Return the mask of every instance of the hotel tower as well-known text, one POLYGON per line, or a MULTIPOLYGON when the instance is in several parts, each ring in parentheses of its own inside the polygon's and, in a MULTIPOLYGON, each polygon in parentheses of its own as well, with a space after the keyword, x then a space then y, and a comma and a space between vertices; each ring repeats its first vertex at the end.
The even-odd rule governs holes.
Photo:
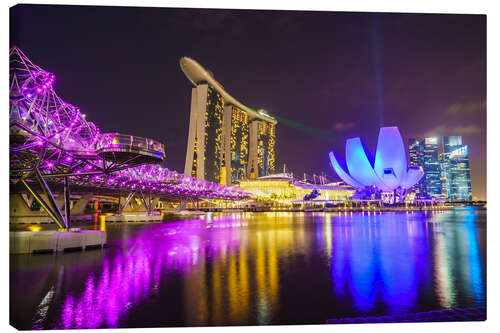
POLYGON ((180 67, 187 77, 193 84, 191 100, 188 142, 184 174, 204 180, 218 182, 224 185, 234 184, 242 179, 250 179, 269 175, 275 172, 275 126, 278 122, 262 110, 254 110, 242 104, 226 92, 221 84, 215 80, 214 75, 192 59, 183 56, 180 61, 180 67))

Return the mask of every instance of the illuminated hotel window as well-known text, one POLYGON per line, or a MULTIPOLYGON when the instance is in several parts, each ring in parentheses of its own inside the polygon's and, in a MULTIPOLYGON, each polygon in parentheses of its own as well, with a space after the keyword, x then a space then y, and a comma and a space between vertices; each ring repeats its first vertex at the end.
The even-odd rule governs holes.
POLYGON ((205 164, 205 179, 211 181, 220 182, 222 159, 222 147, 223 119, 224 101, 221 95, 211 87, 208 85, 205 118, 205 156, 204 160, 205 164))
POLYGON ((234 183, 239 180, 246 178, 247 172, 249 145, 249 125, 248 114, 239 108, 234 106, 232 107, 231 122, 230 149, 231 153, 231 182, 234 183))
POLYGON ((193 159, 193 165, 191 173, 191 176, 195 178, 197 177, 197 167, 198 149, 198 141, 197 137, 195 137, 193 159))
MULTIPOLYGON (((412 138, 408 140, 409 162, 409 166, 420 166, 424 167, 424 146, 423 142, 419 142, 418 140, 412 138)), ((411 188, 411 191, 415 193, 419 197, 425 197, 426 193, 425 180, 425 175, 420 181, 411 188)))
POLYGON ((275 172, 275 127, 273 124, 263 121, 258 121, 257 140, 257 155, 258 175, 259 177, 266 176, 275 172))

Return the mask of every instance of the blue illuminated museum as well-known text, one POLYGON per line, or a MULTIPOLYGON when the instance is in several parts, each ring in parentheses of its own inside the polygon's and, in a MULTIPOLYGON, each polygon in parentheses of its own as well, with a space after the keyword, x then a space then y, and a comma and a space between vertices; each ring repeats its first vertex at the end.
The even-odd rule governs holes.
POLYGON ((416 165, 408 165, 406 155, 405 146, 398 128, 396 127, 381 127, 379 134, 375 156, 372 156, 360 136, 346 140, 345 159, 335 152, 330 152, 329 156, 333 168, 340 178, 346 183, 356 189, 356 196, 361 199, 381 199, 386 202, 391 203, 403 202, 408 189, 417 184, 424 174, 423 167, 416 165))

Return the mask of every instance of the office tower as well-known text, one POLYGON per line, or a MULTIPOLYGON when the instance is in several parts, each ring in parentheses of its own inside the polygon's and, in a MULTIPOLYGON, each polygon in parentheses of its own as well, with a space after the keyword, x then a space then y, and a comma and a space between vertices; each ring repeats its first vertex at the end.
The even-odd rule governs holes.
POLYGON ((444 199, 448 197, 448 193, 447 172, 447 162, 444 157, 444 153, 439 153, 439 159, 440 173, 441 191, 441 195, 444 199))
POLYGON ((445 169, 447 189, 447 196, 450 201, 468 201, 472 200, 469 160, 468 146, 462 144, 462 136, 445 136, 443 139, 443 156, 445 169))
POLYGON ((424 164, 423 166, 425 174, 424 176, 425 188, 426 194, 430 196, 437 196, 441 195, 441 175, 439 161, 438 142, 439 140, 436 136, 431 138, 425 138, 424 143, 424 164))
MULTIPOLYGON (((424 166, 424 147, 423 143, 415 139, 411 138, 408 141, 408 146, 409 158, 408 162, 409 166, 424 166)), ((410 189, 415 193, 417 198, 421 198, 426 196, 425 179, 425 174, 420 181, 410 189)))

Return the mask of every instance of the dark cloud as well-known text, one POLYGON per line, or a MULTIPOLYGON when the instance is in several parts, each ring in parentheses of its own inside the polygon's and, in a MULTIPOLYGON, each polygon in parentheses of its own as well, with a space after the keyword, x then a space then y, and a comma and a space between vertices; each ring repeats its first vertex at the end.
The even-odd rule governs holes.
POLYGON ((446 110, 449 113, 453 114, 474 112, 486 112, 486 100, 481 100, 483 101, 479 101, 464 103, 456 103, 449 106, 446 110))
POLYGON ((343 132, 350 129, 354 128, 356 126, 355 122, 337 122, 333 124, 332 129, 336 131, 343 132))

